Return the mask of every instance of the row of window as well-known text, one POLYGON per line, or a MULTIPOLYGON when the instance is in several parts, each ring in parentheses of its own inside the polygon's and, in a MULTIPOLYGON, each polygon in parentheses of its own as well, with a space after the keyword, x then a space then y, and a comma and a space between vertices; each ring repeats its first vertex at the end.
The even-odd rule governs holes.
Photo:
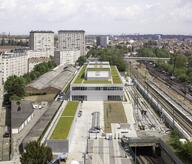
POLYGON ((114 90, 112 91, 117 90, 123 90, 123 87, 72 87, 72 90, 94 90, 92 91, 99 90, 106 90, 104 91, 109 90, 114 90))

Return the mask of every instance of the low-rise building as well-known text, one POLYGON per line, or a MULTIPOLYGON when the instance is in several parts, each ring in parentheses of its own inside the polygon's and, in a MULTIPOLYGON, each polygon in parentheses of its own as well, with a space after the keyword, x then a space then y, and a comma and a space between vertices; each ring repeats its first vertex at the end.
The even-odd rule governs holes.
POLYGON ((80 56, 80 51, 78 50, 74 51, 76 50, 72 51, 55 51, 54 56, 54 60, 57 65, 66 64, 71 65, 75 65, 76 62, 80 56))
POLYGON ((22 101, 16 102, 18 101, 12 101, 11 106, 11 126, 12 134, 16 134, 20 132, 20 131, 24 129, 24 128, 32 119, 34 115, 34 110, 32 104, 32 102, 28 101, 22 101))
POLYGON ((82 66, 81 68, 72 82, 70 86, 70 100, 95 101, 120 101, 124 99, 124 92, 122 80, 118 70, 116 66, 111 66, 110 67, 109 62, 89 62, 89 64, 87 65, 82 66))

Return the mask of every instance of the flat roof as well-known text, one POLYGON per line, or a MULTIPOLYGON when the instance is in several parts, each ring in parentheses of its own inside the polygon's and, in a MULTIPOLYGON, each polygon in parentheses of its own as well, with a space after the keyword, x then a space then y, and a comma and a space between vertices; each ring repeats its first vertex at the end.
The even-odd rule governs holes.
POLYGON ((69 132, 75 116, 79 102, 75 101, 69 101, 65 107, 65 108, 59 119, 59 121, 58 121, 56 126, 50 138, 50 139, 57 140, 63 140, 67 139, 69 132))
POLYGON ((80 69, 76 76, 75 77, 72 83, 75 84, 122 84, 121 78, 117 68, 116 66, 110 66, 110 68, 87 68, 87 65, 83 65, 80 69), (86 71, 95 71, 95 72, 110 71, 111 73, 111 79, 107 80, 86 80, 85 77, 86 71))
POLYGON ((65 32, 63 33, 68 32, 81 32, 85 33, 85 31, 83 30, 59 30, 58 33, 60 33, 60 32, 62 33, 65 32))
POLYGON ((32 106, 32 102, 31 101, 21 100, 19 101, 12 101, 11 104, 11 125, 12 129, 15 128, 19 128, 26 120, 34 111, 34 110, 32 106), (20 102, 20 106, 18 103, 16 102, 20 102))
POLYGON ((34 30, 36 31, 32 31, 29 33, 55 33, 52 31, 42 31, 34 30))

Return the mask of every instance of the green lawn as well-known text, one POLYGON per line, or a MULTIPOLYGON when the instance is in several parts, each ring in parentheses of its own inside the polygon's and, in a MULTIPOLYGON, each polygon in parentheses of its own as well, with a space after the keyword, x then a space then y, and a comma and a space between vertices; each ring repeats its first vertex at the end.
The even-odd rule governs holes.
POLYGON ((74 117, 77 109, 78 103, 77 101, 69 101, 66 106, 60 118, 59 119, 59 120, 50 138, 51 139, 63 139, 61 140, 67 139, 69 131, 70 131, 71 125, 73 122, 74 117))
POLYGON ((67 139, 70 128, 73 121, 74 117, 61 117, 58 123, 57 124, 57 125, 52 134, 50 139, 54 139, 55 141, 55 139, 60 140, 67 139))
POLYGON ((87 71, 110 71, 110 68, 88 68, 87 71))
POLYGON ((82 66, 81 70, 76 78, 74 82, 75 83, 79 84, 82 83, 83 79, 84 81, 84 75, 86 68, 85 64, 84 66, 82 66))
POLYGON ((111 72, 114 85, 115 84, 121 84, 122 82, 119 76, 118 71, 115 66, 111 66, 111 72))
POLYGON ((105 80, 84 80, 84 82, 82 83, 89 84, 111 84, 111 81, 105 80))
POLYGON ((107 133, 111 133, 112 129, 111 131, 111 123, 127 123, 127 119, 125 113, 123 105, 121 102, 104 102, 104 123, 105 129, 103 130, 107 133))
POLYGON ((65 108, 65 109, 62 114, 62 116, 74 116, 76 112, 78 104, 78 102, 76 101, 69 101, 65 108))

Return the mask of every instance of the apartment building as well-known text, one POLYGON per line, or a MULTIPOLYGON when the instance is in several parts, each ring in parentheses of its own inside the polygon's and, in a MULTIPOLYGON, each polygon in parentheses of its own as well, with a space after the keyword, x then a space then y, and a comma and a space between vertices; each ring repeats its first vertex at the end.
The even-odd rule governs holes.
POLYGON ((54 56, 54 60, 57 65, 67 64, 70 65, 75 65, 76 62, 80 56, 80 52, 79 50, 69 51, 65 50, 67 51, 55 51, 54 56))
POLYGON ((107 48, 109 41, 109 37, 107 36, 97 36, 96 40, 97 46, 104 48, 107 48))
POLYGON ((5 82, 9 76, 15 75, 20 76, 21 76, 28 72, 28 56, 25 52, 21 51, 22 52, 8 52, 2 53, 2 60, 1 64, 2 72, 2 76, 3 82, 5 82))
POLYGON ((44 62, 48 62, 50 59, 50 57, 48 57, 52 54, 48 55, 49 53, 50 52, 42 51, 36 51, 30 50, 26 52, 28 57, 28 72, 31 72, 35 66, 36 65, 44 62))
POLYGON ((50 55, 53 56, 54 54, 54 32, 50 31, 31 31, 30 34, 30 49, 34 51, 35 51, 47 52, 48 54, 46 55, 50 55))
POLYGON ((2 78, 2 74, 3 76, 2 71, 2 63, 1 65, 2 61, 2 53, 0 53, 0 111, 2 107, 3 97, 3 91, 2 78))
POLYGON ((58 45, 59 51, 75 51, 79 50, 80 51, 80 55, 85 55, 85 31, 81 30, 60 30, 58 33, 58 38, 59 42, 58 45))

